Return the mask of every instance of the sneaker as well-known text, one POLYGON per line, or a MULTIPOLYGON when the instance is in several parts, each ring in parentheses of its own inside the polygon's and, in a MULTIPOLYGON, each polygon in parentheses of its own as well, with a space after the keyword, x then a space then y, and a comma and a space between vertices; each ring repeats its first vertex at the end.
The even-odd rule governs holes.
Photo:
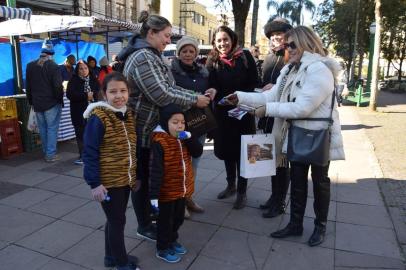
POLYGON ((75 166, 76 165, 83 165, 83 160, 80 158, 74 161, 75 166))
POLYGON ((155 242, 157 238, 157 232, 156 227, 155 227, 151 225, 145 228, 139 227, 138 226, 137 232, 137 236, 138 236, 146 240, 153 241, 155 242))
POLYGON ((177 255, 174 251, 170 249, 165 249, 167 250, 158 250, 156 253, 156 257, 165 261, 169 263, 176 263, 180 261, 181 259, 181 257, 177 255))
POLYGON ((176 241, 171 244, 171 250, 175 252, 176 254, 183 255, 187 253, 187 249, 182 245, 176 241))
POLYGON ((60 158, 59 156, 55 154, 54 156, 50 157, 45 157, 45 161, 48 162, 52 163, 57 161, 61 159, 60 158))
MULTIPOLYGON (((115 258, 111 256, 105 256, 104 259, 104 265, 106 268, 110 268, 115 267, 117 266, 117 262, 115 258)), ((136 266, 137 265, 139 260, 138 259, 137 257, 132 255, 128 255, 128 265, 132 265, 136 266)))

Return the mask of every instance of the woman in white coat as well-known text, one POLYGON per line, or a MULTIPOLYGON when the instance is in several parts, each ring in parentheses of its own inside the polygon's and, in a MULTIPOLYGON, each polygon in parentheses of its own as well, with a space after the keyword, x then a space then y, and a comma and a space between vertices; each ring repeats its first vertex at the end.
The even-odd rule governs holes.
MULTIPOLYGON (((237 92, 227 97, 229 102, 248 105, 258 108, 255 113, 260 117, 266 116, 275 117, 273 132, 276 140, 275 146, 276 152, 277 166, 288 162, 286 154, 287 142, 287 131, 290 124, 285 120, 290 119, 292 125, 314 130, 319 130, 327 128, 328 123, 324 121, 293 120, 300 118, 329 118, 334 91, 335 80, 340 71, 340 66, 335 60, 326 56, 320 39, 310 28, 303 26, 298 26, 286 33, 287 43, 285 44, 289 53, 289 62, 281 71, 276 83, 271 90, 260 93, 251 93, 237 92)), ((270 234, 275 238, 284 238, 290 236, 300 236, 303 232, 303 219, 306 207, 307 195, 308 173, 310 166, 314 193, 315 228, 308 242, 310 246, 320 245, 324 241, 330 198, 330 180, 328 176, 329 165, 325 166, 318 166, 296 162, 290 162, 291 170, 291 208, 290 221, 285 228, 270 234)), ((338 112, 335 101, 332 114, 333 122, 331 129, 331 140, 329 152, 329 160, 341 160, 345 158, 338 112)))

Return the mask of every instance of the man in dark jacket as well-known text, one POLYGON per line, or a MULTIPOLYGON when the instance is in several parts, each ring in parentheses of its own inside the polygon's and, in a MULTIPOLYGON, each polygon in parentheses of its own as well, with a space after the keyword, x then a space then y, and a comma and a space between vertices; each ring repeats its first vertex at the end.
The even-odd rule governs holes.
POLYGON ((57 150, 57 137, 63 102, 63 90, 61 73, 57 64, 51 59, 54 52, 53 46, 50 40, 45 40, 42 46, 40 58, 28 64, 26 70, 26 91, 29 104, 33 106, 37 119, 42 144, 42 148, 47 162, 54 162, 60 159, 56 154, 57 150))
MULTIPOLYGON (((292 27, 286 19, 280 18, 275 18, 275 19, 268 21, 264 28, 264 32, 270 42, 270 53, 265 59, 262 67, 263 69, 262 79, 264 91, 271 89, 276 82, 281 70, 285 64, 285 56, 286 52, 284 47, 285 39, 285 33, 292 28, 292 27)), ((262 209, 268 210, 262 214, 264 218, 270 218, 275 217, 281 214, 285 211, 285 201, 287 192, 289 185, 289 168, 285 167, 278 167, 276 170, 276 175, 271 177, 272 185, 272 192, 271 197, 263 204, 259 206, 262 209)), ((268 133, 272 133, 273 121, 274 119, 270 117, 264 117, 259 120, 258 127, 268 133)))

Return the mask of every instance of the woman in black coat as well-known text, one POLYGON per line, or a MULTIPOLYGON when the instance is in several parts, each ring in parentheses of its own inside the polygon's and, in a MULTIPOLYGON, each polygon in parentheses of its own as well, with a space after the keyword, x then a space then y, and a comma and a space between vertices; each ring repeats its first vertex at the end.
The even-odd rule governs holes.
POLYGON ((87 65, 84 61, 80 60, 77 64, 75 69, 74 74, 68 83, 66 93, 67 97, 70 101, 70 105, 71 119, 75 130, 75 134, 77 142, 79 154, 79 159, 74 162, 75 164, 79 165, 83 164, 82 160, 83 142, 83 134, 85 126, 85 121, 83 117, 83 114, 87 107, 89 103, 96 101, 98 96, 99 88, 99 84, 96 78, 91 74, 87 65))
POLYGON ((245 208, 246 200, 247 179, 240 176, 240 161, 241 135, 246 134, 255 134, 255 123, 254 116, 247 114, 240 120, 228 116, 228 111, 235 108, 235 106, 224 106, 217 104, 221 99, 237 90, 248 92, 252 92, 259 83, 257 70, 255 62, 249 51, 242 50, 238 45, 238 37, 231 29, 225 26, 221 26, 214 31, 212 40, 213 49, 209 56, 206 64, 209 71, 209 86, 215 88, 217 92, 215 99, 215 106, 214 110, 218 128, 216 131, 214 141, 214 150, 215 154, 219 159, 224 160, 227 176, 227 188, 218 194, 218 199, 223 199, 232 196, 237 190, 237 197, 233 207, 235 209, 245 208), (238 180, 237 189, 235 183, 238 175, 238 180))

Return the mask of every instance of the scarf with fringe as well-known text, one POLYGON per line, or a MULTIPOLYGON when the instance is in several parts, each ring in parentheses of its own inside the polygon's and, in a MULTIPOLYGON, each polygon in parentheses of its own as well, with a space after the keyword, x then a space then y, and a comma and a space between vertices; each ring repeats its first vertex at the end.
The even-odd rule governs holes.
POLYGON ((233 51, 227 54, 223 54, 219 55, 219 60, 225 64, 231 67, 234 67, 235 65, 235 60, 239 58, 243 53, 243 52, 242 48, 238 47, 236 47, 233 51))

